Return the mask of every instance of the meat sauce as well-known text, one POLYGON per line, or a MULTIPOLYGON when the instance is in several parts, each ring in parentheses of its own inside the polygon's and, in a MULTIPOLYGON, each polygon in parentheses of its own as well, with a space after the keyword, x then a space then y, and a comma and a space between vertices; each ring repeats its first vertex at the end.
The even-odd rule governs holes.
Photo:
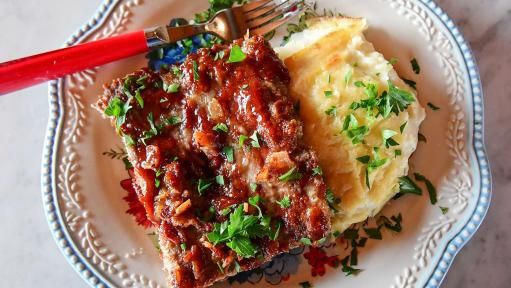
POLYGON ((315 154, 302 145, 302 124, 297 117, 296 105, 288 95, 289 74, 285 67, 262 37, 255 37, 229 45, 216 45, 189 55, 183 65, 158 73, 143 69, 113 82, 98 103, 98 108, 103 112, 115 96, 131 106, 117 132, 124 138, 130 160, 134 166, 135 188, 151 222, 159 228, 163 254, 175 266, 166 268, 171 287, 205 287, 238 271, 256 268, 273 257, 300 245, 300 239, 307 238, 316 241, 326 237, 330 229, 329 211, 325 198, 326 187, 321 176, 312 171, 318 166, 315 154), (205 236, 213 230, 213 224, 228 221, 229 215, 221 212, 233 205, 244 205, 246 214, 257 214, 256 208, 246 204, 249 198, 259 194, 263 200, 259 205, 263 214, 271 216, 271 226, 280 221, 282 225, 276 241, 267 237, 252 239, 259 251, 257 257, 243 258, 224 244, 212 245, 205 236), (229 63, 228 58, 232 45, 240 45, 247 57, 241 62, 229 63), (298 180, 284 181, 278 178, 293 168, 302 176, 298 180), (290 207, 284 208, 276 202, 286 196, 290 198, 290 207), (138 92, 143 103, 136 98, 138 92))

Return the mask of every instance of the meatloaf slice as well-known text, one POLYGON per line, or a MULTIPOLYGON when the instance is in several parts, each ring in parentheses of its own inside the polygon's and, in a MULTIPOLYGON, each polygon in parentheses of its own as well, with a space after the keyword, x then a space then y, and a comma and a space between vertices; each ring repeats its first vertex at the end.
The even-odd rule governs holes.
POLYGON ((302 125, 297 115, 297 105, 288 96, 289 73, 266 41, 261 37, 254 37, 225 45, 216 45, 189 55, 184 63, 159 73, 144 69, 112 82, 98 101, 97 108, 109 118, 124 142, 135 173, 135 187, 140 201, 144 204, 148 217, 158 228, 163 261, 169 287, 206 287, 238 272, 253 269, 269 261, 275 256, 306 243, 317 243, 330 233, 330 213, 326 199, 326 189, 315 154, 302 143, 302 125))

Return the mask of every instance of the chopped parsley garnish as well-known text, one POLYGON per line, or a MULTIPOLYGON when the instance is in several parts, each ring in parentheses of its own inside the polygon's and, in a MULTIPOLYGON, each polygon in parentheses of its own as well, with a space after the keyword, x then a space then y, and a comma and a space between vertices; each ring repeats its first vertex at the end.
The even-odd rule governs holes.
POLYGON ((328 90, 324 91, 324 96, 327 98, 331 98, 333 96, 333 92, 331 90, 328 90))
POLYGON ((183 74, 181 70, 180 70, 178 66, 174 65, 171 68, 173 74, 178 77, 181 78, 182 78, 183 74))
POLYGON ((155 187, 158 188, 160 187, 161 181, 160 179, 156 178, 155 181, 155 187))
POLYGON ((394 149, 394 153, 395 157, 401 156, 402 155, 402 151, 399 149, 395 150, 394 149))
POLYGON ((427 138, 421 133, 418 133, 418 141, 425 142, 425 143, 427 142, 427 138))
POLYGON ((287 208, 289 208, 291 206, 291 202, 290 198, 286 195, 287 196, 284 196, 281 200, 277 201, 277 205, 278 203, 280 207, 284 209, 287 208))
POLYGON ((256 148, 260 148, 260 143, 258 138, 258 134, 257 131, 253 131, 255 132, 249 137, 251 139, 251 143, 252 147, 256 148))
POLYGON ((353 73, 353 69, 350 69, 345 75, 344 80, 345 86, 349 86, 348 85, 351 81, 351 80, 353 73))
POLYGON ((341 199, 338 197, 336 197, 332 190, 329 187, 326 191, 326 198, 329 208, 335 213, 339 212, 336 206, 341 203, 341 199))
POLYGON ((411 93, 407 91, 397 88, 389 79, 388 83, 389 89, 387 95, 388 99, 387 101, 383 101, 385 106, 384 111, 388 111, 383 114, 385 119, 392 111, 397 115, 401 112, 407 109, 409 105, 415 101, 415 99, 411 93))
POLYGON ((215 178, 216 183, 222 186, 226 184, 225 183, 223 175, 217 175, 215 178))
POLYGON ((250 182, 249 187, 252 192, 255 192, 257 189, 257 184, 255 183, 251 183, 250 182))
POLYGON ((312 169, 313 173, 312 174, 313 176, 318 175, 322 176, 323 175, 323 171, 322 171, 321 167, 317 166, 319 167, 316 167, 312 169))
POLYGON ((244 144, 244 143, 249 137, 245 135, 240 135, 239 140, 239 147, 241 148, 244 144))
POLYGON ((144 107, 144 99, 142 98, 140 90, 136 90, 135 97, 135 98, 139 105, 143 110, 144 107))
POLYGON ((129 97, 127 102, 123 103, 121 99, 117 97, 113 97, 115 98, 111 98, 106 109, 104 110, 105 115, 115 117, 116 119, 116 126, 119 131, 121 125, 125 122, 128 111, 132 108, 130 104, 130 100, 129 97))
POLYGON ((439 207, 443 215, 447 214, 449 210, 449 208, 447 207, 443 207, 441 206, 439 207))
POLYGON ((370 160, 370 156, 369 155, 366 155, 356 158, 356 160, 364 164, 368 164, 370 160))
POLYGON ((377 228, 363 228, 364 231, 370 239, 381 240, 383 239, 382 236, 381 232, 379 227, 377 228))
POLYGON ((281 181, 286 182, 296 180, 298 180, 302 178, 302 174, 297 171, 296 167, 294 167, 282 175, 278 178, 281 181))
POLYGON ((129 169, 133 168, 133 166, 129 160, 127 156, 125 157, 123 157, 122 160, 125 166, 125 170, 129 170, 129 169))
POLYGON ((420 74, 421 69, 416 58, 413 58, 410 62, 412 66, 412 68, 415 73, 416 74, 420 74))
POLYGON ((196 61, 194 59, 192 62, 193 71, 194 81, 198 81, 200 78, 199 72, 198 69, 198 65, 196 61))
POLYGON ((361 81, 357 81, 353 84, 357 87, 360 88, 361 87, 365 87, 365 84, 361 81))
POLYGON ((397 216, 391 216, 390 219, 383 215, 379 217, 376 221, 378 227, 384 227, 392 231, 397 232, 401 232, 402 230, 401 221, 402 223, 402 216, 400 212, 397 216))
POLYGON ((407 125, 407 121, 403 123, 400 127, 400 133, 402 134, 404 131, 407 125))
POLYGON ((436 111, 440 109, 439 107, 430 102, 427 103, 428 107, 429 107, 434 111, 436 111))
POLYGON ((395 57, 392 57, 388 62, 388 64, 393 65, 397 64, 399 61, 399 59, 395 57))
POLYGON ((236 45, 233 45, 230 51, 229 60, 228 58, 227 63, 233 63, 242 62, 247 57, 245 53, 242 50, 240 46, 235 44, 236 45))
POLYGON ((417 90, 417 83, 414 81, 409 79, 403 78, 402 78, 405 83, 412 88, 412 89, 417 90))
POLYGON ((186 243, 181 243, 180 246, 181 250, 184 251, 187 249, 186 243))
POLYGON ((158 130, 155 125, 153 115, 152 113, 149 113, 147 117, 147 119, 150 125, 150 130, 146 131, 143 132, 142 139, 142 140, 145 145, 145 140, 147 140, 157 135, 158 135, 158 130))
POLYGON ((228 128, 226 124, 224 123, 219 123, 217 124, 213 127, 213 128, 214 131, 218 132, 222 132, 226 133, 228 132, 228 128))
POLYGON ((351 139, 353 144, 361 143, 362 142, 364 137, 368 134, 369 130, 370 129, 366 126, 365 125, 358 127, 347 130, 347 134, 350 139, 351 139))
POLYGON ((278 236, 278 232, 280 229, 280 225, 276 225, 277 227, 273 230, 269 224, 269 217, 261 215, 257 216, 244 214, 243 205, 238 205, 238 207, 230 214, 229 219, 221 223, 215 223, 213 231, 207 234, 207 239, 215 245, 222 243, 224 243, 231 249, 237 253, 239 257, 248 258, 255 257, 258 252, 258 248, 252 241, 252 239, 267 237, 274 239, 278 236))
POLYGON ((385 165, 388 160, 387 158, 382 158, 384 159, 375 159, 371 160, 368 164, 368 172, 370 173, 380 167, 384 165, 385 165))
POLYGON ((202 195, 205 190, 206 190, 213 185, 212 181, 207 179, 199 179, 198 182, 198 186, 197 186, 199 194, 202 195))
POLYGON ((400 186, 399 195, 408 194, 422 195, 422 189, 416 185, 416 184, 412 179, 407 176, 403 176, 399 178, 399 188, 400 186))
POLYGON ((330 108, 325 111, 325 113, 326 115, 335 117, 337 114, 337 107, 335 106, 331 106, 330 108))
POLYGON ((234 151, 233 147, 229 146, 225 146, 222 151, 226 157, 227 161, 231 163, 234 161, 234 151))
POLYGON ((348 276, 353 275, 357 275, 363 270, 356 268, 354 268, 348 265, 342 265, 342 272, 343 272, 347 273, 344 275, 348 276))
POLYGON ((368 134, 369 130, 368 126, 362 125, 364 126, 359 126, 356 117, 352 114, 350 114, 345 117, 343 124, 343 132, 345 131, 347 135, 351 140, 353 144, 361 143, 366 135, 368 134))
POLYGON ((350 114, 346 116, 344 121, 343 124, 343 128, 342 126, 343 131, 345 131, 349 129, 355 128, 358 126, 358 122, 356 118, 353 114, 350 114))
POLYGON ((300 288, 311 288, 313 287, 311 283, 308 281, 304 281, 306 282, 301 282, 298 284, 302 287, 300 288))
POLYGON ((168 118, 164 121, 166 125, 172 126, 181 123, 181 119, 179 117, 175 116, 172 116, 168 118))
POLYGON ((173 83, 169 84, 163 83, 163 90, 168 93, 175 93, 179 91, 180 85, 179 83, 173 83))
POLYGON ((123 138, 125 145, 130 146, 131 146, 135 145, 135 141, 133 139, 130 135, 125 134, 124 133, 123 138))
POLYGON ((433 205, 437 203, 438 202, 437 197, 437 193, 436 189, 430 180, 429 180, 424 176, 418 173, 414 173, 415 180, 417 181, 424 182, 428 191, 429 196, 431 204, 433 205))
POLYGON ((398 146, 399 144, 399 143, 395 141, 392 137, 398 134, 398 133, 392 130, 387 129, 383 129, 382 132, 383 143, 386 148, 388 148, 392 146, 398 146))
POLYGON ((313 244, 312 243, 311 239, 304 237, 305 238, 301 238, 300 241, 303 245, 309 246, 313 244))

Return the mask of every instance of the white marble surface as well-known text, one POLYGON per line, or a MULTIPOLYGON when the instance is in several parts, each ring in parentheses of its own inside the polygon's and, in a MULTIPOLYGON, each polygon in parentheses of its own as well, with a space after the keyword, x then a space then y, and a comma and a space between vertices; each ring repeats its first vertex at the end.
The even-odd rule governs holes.
MULTIPOLYGON (((439 0, 440 5, 456 20, 472 46, 479 64, 484 85, 486 118, 486 135, 488 152, 492 166, 494 190, 494 196, 489 214, 478 233, 457 258, 443 287, 462 287, 466 288, 487 287, 511 287, 511 224, 511 210, 509 206, 511 202, 511 151, 507 146, 511 141, 511 24, 511 0, 467 0, 463 1, 439 0)), ((0 160, 0 181, 2 197, 0 201, 0 227, 3 232, 0 238, 0 287, 87 287, 67 263, 55 244, 45 221, 40 193, 40 159, 48 114, 46 84, 35 87, 6 96, 0 97, 0 160)), ((71 33, 92 15, 101 0, 75 0, 71 1, 55 0, 1 0, 0 5, 0 23, 2 39, 0 43, 0 62, 60 46, 71 33)))

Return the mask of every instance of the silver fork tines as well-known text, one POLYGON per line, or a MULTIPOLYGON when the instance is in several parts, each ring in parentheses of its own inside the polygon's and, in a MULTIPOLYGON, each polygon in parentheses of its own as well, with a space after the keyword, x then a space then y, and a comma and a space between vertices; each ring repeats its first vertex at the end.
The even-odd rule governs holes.
POLYGON ((250 35, 263 35, 276 29, 301 12, 305 6, 303 0, 257 0, 240 6, 222 10, 216 13, 211 20, 206 23, 180 26, 178 27, 158 27, 146 30, 146 37, 149 48, 157 48, 198 34, 207 33, 213 34, 227 41, 242 38, 248 30, 250 35))

